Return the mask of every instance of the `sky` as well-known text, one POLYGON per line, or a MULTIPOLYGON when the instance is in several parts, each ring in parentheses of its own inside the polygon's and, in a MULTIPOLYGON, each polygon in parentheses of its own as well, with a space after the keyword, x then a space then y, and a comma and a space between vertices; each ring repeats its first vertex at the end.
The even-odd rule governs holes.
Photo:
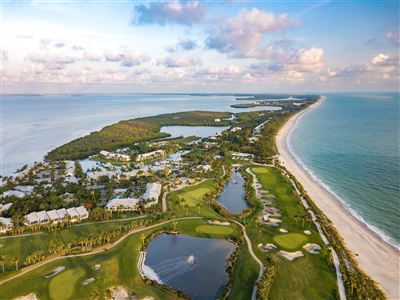
POLYGON ((29 1, 1 0, 1 94, 18 93, 172 93, 309 92, 399 91, 399 1, 259 1, 218 0, 214 1, 123 1, 33 0, 29 1))

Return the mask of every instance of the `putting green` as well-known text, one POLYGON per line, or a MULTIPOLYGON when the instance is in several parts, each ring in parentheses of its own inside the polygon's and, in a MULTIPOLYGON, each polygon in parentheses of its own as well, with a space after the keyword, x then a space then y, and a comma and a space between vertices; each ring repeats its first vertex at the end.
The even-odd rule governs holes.
POLYGON ((212 234, 229 234, 233 232, 233 230, 232 228, 228 226, 210 225, 200 225, 195 228, 195 231, 199 233, 212 234))
POLYGON ((277 244, 283 248, 290 250, 295 250, 299 248, 304 244, 306 243, 308 239, 305 235, 298 233, 289 233, 285 234, 279 235, 273 237, 273 239, 277 244))
POLYGON ((263 167, 253 167, 252 170, 254 173, 259 174, 265 174, 269 173, 268 169, 263 167))
POLYGON ((49 292, 51 299, 55 299, 59 300, 70 299, 71 295, 72 295, 74 290, 74 286, 77 280, 84 274, 83 270, 79 269, 70 270, 64 271, 52 278, 49 287, 49 292))

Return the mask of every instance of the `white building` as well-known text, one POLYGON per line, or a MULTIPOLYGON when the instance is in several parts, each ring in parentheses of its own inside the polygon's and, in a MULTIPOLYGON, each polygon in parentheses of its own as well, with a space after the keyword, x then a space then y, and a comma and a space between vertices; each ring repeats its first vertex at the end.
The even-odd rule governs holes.
POLYGON ((212 167, 210 165, 206 164, 207 165, 201 165, 197 166, 197 169, 201 172, 208 172, 212 170, 212 167))
POLYGON ((79 214, 76 209, 77 208, 74 207, 66 209, 67 214, 71 217, 71 220, 72 222, 79 221, 79 214))
POLYGON ((27 225, 35 225, 40 223, 40 221, 36 213, 37 212, 33 212, 29 214, 24 216, 27 225))
POLYGON ((165 151, 163 150, 156 150, 151 152, 140 154, 138 155, 136 159, 137 162, 143 161, 151 159, 159 158, 165 156, 165 151))
POLYGON ((139 199, 133 198, 116 198, 109 200, 107 204, 106 205, 106 209, 114 211, 132 211, 137 209, 137 206, 140 201, 139 199))
POLYGON ((73 161, 65 161, 66 168, 65 175, 68 177, 73 177, 75 174, 75 162, 73 161))
POLYGON ((84 206, 80 206, 76 208, 76 210, 79 216, 79 219, 82 220, 87 219, 89 216, 89 214, 87 210, 84 206))
POLYGON ((13 224, 11 219, 9 218, 0 217, 0 233, 4 233, 12 229, 13 228, 13 224))
POLYGON ((11 203, 3 204, 5 205, 1 204, 0 205, 0 215, 8 210, 13 204, 14 203, 9 202, 11 203))
POLYGON ((162 186, 160 183, 148 183, 146 186, 146 190, 142 197, 143 200, 148 201, 145 206, 147 207, 158 203, 159 198, 161 194, 162 186))
POLYGON ((41 212, 37 212, 36 214, 39 220, 40 225, 41 224, 45 224, 49 222, 49 217, 46 212, 47 211, 39 211, 41 212))
POLYGON ((58 215, 60 218, 60 220, 63 220, 67 214, 67 212, 65 208, 60 208, 62 209, 57 209, 56 211, 58 215))
POLYGON ((60 218, 60 217, 57 212, 57 210, 49 210, 51 211, 47 211, 47 214, 49 218, 49 220, 56 223, 63 220, 63 218, 60 218))
POLYGON ((99 154, 108 159, 116 160, 121 161, 130 161, 130 156, 125 154, 116 153, 112 153, 104 150, 101 150, 99 154))
POLYGON ((234 132, 239 131, 243 129, 240 127, 234 127, 229 131, 234 132))

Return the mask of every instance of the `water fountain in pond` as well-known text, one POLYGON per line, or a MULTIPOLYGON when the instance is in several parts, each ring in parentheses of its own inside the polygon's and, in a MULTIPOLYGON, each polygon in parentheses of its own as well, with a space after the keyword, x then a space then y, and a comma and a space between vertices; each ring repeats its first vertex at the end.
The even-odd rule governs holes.
POLYGON ((188 256, 182 256, 166 260, 158 264, 151 269, 156 273, 160 280, 164 284, 180 275, 181 275, 192 270, 196 267, 198 263, 198 259, 193 255, 188 256))

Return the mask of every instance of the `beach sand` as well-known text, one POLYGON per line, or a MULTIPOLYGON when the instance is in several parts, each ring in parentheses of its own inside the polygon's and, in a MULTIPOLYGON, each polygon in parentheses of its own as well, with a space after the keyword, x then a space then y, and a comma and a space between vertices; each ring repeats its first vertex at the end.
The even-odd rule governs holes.
POLYGON ((312 178, 310 174, 297 162, 288 149, 287 144, 287 138, 291 131, 294 127, 298 118, 308 111, 318 106, 322 99, 305 110, 291 117, 278 133, 276 139, 280 162, 293 174, 302 185, 314 202, 333 223, 343 238, 347 247, 354 253, 362 269, 382 287, 390 299, 400 299, 399 279, 400 252, 395 248, 384 241, 376 234, 344 208, 338 199, 312 178))

